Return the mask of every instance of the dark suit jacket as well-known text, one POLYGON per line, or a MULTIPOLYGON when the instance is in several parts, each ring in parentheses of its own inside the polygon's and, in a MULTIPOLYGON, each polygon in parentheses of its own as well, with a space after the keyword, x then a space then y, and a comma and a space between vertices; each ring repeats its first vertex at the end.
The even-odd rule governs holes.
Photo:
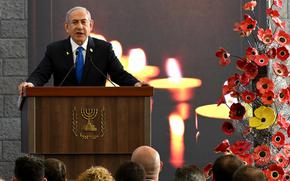
POLYGON ((82 79, 80 83, 78 83, 76 78, 73 57, 72 46, 71 48, 70 38, 52 43, 48 46, 44 57, 41 62, 27 80, 27 82, 32 82, 36 86, 41 86, 48 82, 48 81, 53 74, 54 82, 54 86, 105 86, 106 79, 94 66, 95 65, 105 75, 109 74, 112 81, 122 86, 132 86, 139 81, 123 69, 123 67, 113 52, 111 44, 107 42, 93 38, 89 37, 88 42, 86 53, 86 57, 82 79), (67 78, 64 77, 68 74, 67 78), (95 64, 93 66, 92 62, 95 64))

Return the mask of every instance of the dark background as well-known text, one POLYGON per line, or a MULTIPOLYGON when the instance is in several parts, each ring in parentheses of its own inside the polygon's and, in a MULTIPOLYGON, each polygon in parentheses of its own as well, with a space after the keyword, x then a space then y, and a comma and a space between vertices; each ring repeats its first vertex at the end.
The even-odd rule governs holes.
MULTIPOLYGON (((43 1, 29 0, 29 73, 33 70, 43 56, 47 44, 67 37, 64 28, 65 12, 75 6, 86 6, 90 11, 95 22, 94 32, 104 35, 109 40, 117 40, 121 42, 124 53, 131 48, 141 48, 145 50, 148 64, 158 66, 161 70, 159 77, 167 77, 165 70, 165 59, 169 57, 175 57, 179 60, 184 77, 194 77, 202 80, 202 86, 196 89, 193 97, 189 102, 191 106, 190 118, 185 121, 185 164, 196 164, 201 167, 205 166, 208 162, 213 162, 216 157, 212 150, 226 137, 219 128, 224 121, 199 117, 200 133, 201 131, 199 142, 195 142, 194 109, 201 105, 215 103, 220 95, 223 82, 235 71, 234 64, 228 67, 223 68, 218 65, 218 60, 215 56, 216 50, 222 46, 235 55, 241 55, 243 51, 243 43, 237 33, 233 32, 233 24, 240 21, 242 17, 241 7, 244 2, 233 0, 121 0, 108 0, 104 1, 98 0, 49 0, 43 1)), ((172 180, 175 168, 169 163, 170 147, 170 140, 168 120, 169 113, 173 111, 177 103, 171 99, 168 91, 155 89, 154 104, 152 115, 152 146, 158 150, 164 163, 164 167, 160 180, 172 180)))

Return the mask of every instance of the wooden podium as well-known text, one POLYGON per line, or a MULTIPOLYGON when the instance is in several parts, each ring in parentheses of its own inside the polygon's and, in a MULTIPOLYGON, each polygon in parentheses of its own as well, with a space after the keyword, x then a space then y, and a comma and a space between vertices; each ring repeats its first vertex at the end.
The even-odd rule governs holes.
POLYGON ((153 87, 48 87, 37 87, 25 89, 25 98, 21 113, 22 123, 21 121, 22 152, 27 153, 45 158, 56 158, 61 160, 67 165, 68 179, 75 179, 79 173, 92 166, 100 165, 106 167, 114 174, 119 165, 130 158, 132 151, 137 147, 141 145, 151 145, 151 123, 150 98, 153 94, 153 87))

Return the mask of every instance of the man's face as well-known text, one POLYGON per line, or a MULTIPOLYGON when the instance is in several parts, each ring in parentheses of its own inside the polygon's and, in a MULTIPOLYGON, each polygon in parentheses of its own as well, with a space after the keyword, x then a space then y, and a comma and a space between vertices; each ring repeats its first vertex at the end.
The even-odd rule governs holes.
POLYGON ((93 21, 89 19, 89 17, 85 10, 83 10, 79 9, 72 12, 69 17, 69 22, 66 22, 65 24, 65 28, 68 34, 71 36, 75 43, 79 44, 79 45, 83 44, 86 39, 90 34, 91 31, 93 27, 93 21))

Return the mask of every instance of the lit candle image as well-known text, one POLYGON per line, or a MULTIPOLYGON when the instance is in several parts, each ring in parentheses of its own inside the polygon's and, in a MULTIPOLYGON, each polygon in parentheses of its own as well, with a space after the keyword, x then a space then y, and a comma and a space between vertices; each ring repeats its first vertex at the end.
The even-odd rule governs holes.
POLYGON ((180 167, 182 167, 184 163, 184 133, 185 129, 184 122, 181 117, 177 114, 176 113, 172 113, 169 117, 170 137, 170 162, 175 168, 180 167))

